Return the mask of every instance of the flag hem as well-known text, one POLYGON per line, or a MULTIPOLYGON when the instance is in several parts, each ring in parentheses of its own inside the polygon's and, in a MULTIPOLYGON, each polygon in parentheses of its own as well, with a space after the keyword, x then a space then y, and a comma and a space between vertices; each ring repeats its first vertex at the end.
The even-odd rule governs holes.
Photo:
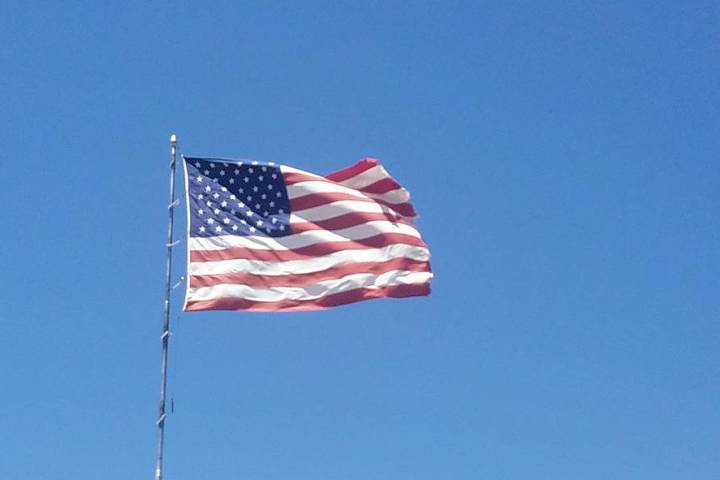
POLYGON ((190 200, 187 165, 187 157, 180 155, 183 162, 184 182, 184 191, 186 207, 186 241, 185 250, 186 250, 185 285, 186 285, 182 311, 187 312, 190 287, 190 277, 189 273, 190 259, 191 252, 189 246, 191 221, 190 220, 190 208, 189 204, 190 200))

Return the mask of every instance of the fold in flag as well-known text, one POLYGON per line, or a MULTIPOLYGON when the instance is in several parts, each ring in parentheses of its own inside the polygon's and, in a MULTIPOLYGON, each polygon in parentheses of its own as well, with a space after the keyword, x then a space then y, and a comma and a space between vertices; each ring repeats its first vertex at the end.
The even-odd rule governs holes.
POLYGON ((188 311, 215 310, 278 311, 316 310, 373 298, 421 296, 430 294, 431 271, 429 249, 412 223, 416 215, 408 194, 375 159, 364 159, 353 166, 324 177, 286 166, 268 163, 185 157, 184 161, 186 197, 188 212, 188 263, 187 288, 184 309, 188 311))

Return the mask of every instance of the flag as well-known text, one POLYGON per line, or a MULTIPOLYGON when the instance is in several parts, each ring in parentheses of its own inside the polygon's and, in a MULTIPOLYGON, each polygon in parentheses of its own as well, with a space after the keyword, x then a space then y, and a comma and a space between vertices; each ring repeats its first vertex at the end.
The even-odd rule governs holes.
POLYGON ((363 159, 355 165, 324 177, 287 166, 268 163, 185 157, 185 191, 188 216, 188 268, 184 311, 219 310, 269 311, 316 310, 373 298, 429 295, 432 276, 429 250, 414 225, 416 214, 408 194, 375 159, 363 159))

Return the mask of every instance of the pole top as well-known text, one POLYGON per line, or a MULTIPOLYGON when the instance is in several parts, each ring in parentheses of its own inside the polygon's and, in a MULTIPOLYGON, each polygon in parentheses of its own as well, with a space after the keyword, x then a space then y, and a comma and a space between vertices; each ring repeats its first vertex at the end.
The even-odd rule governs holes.
POLYGON ((176 144, 177 142, 177 137, 175 133, 172 133, 170 136, 170 141, 172 144, 176 144))

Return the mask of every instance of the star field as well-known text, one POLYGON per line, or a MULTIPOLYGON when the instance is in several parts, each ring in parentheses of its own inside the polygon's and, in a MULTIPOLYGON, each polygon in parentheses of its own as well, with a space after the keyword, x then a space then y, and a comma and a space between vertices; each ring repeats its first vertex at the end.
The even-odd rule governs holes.
POLYGON ((249 162, 194 158, 185 157, 187 175, 189 216, 190 220, 190 236, 203 237, 226 235, 255 235, 275 237, 290 235, 289 215, 290 211, 288 197, 280 167, 271 163, 249 162))

